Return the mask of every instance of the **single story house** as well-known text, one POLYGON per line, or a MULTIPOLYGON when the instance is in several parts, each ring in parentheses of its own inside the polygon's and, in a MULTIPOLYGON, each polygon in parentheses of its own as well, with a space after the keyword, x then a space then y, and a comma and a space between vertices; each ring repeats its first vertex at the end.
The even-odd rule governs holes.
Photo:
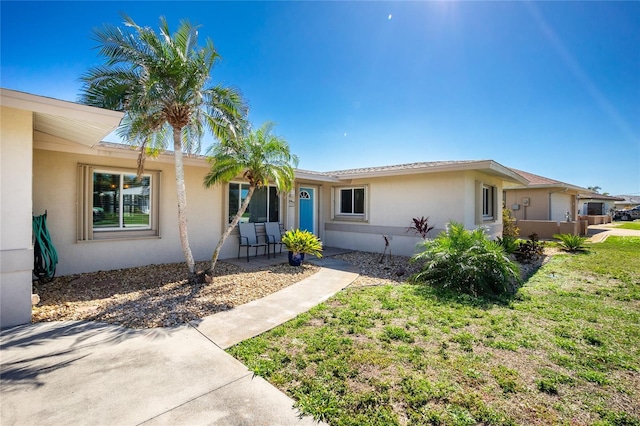
POLYGON ((562 233, 582 234, 586 232, 586 225, 578 223, 580 206, 578 201, 581 194, 590 193, 588 189, 516 169, 510 169, 527 180, 527 185, 507 185, 504 189, 504 207, 510 209, 522 236, 526 237, 536 232, 540 238, 551 238, 553 234, 562 233))
POLYGON ((622 199, 622 200, 614 202, 614 206, 616 210, 629 209, 633 208, 640 205, 640 196, 636 195, 619 195, 618 197, 622 199))
MULTIPOLYGON (((137 152, 125 145, 100 142, 117 127, 122 117, 120 113, 0 88, 1 233, 0 247, 0 328, 30 322, 33 258, 32 217, 47 212, 47 225, 59 257, 57 275, 184 261, 178 233, 174 165, 171 153, 148 159, 142 179, 135 179, 137 152)), ((502 197, 504 185, 524 185, 529 182, 518 173, 492 160, 429 162, 325 172, 296 170, 295 190, 280 195, 272 186, 256 192, 244 220, 255 222, 281 222, 285 228, 306 228, 318 235, 327 246, 382 252, 385 248, 383 235, 388 236, 393 254, 412 255, 419 238, 408 230, 413 217, 428 216, 435 237, 451 220, 459 222, 469 229, 484 226, 491 237, 500 236, 502 229, 502 197)), ((203 156, 185 157, 185 179, 187 190, 189 241, 195 260, 209 260, 217 241, 238 208, 247 184, 240 178, 228 184, 205 189, 202 182, 209 166, 203 156)), ((221 259, 237 256, 238 239, 230 237, 221 252, 221 259)))
POLYGON ((616 210, 614 202, 624 201, 624 198, 594 193, 590 193, 586 194, 578 194, 579 209, 578 212, 580 218, 588 221, 588 225, 597 224, 610 223, 613 218, 613 211, 616 210))

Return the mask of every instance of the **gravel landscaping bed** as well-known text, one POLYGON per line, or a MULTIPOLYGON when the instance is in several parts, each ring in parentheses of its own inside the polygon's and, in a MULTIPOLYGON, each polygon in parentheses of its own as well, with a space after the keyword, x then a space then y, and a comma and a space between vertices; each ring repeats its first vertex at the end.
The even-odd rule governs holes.
MULTIPOLYGON (((381 285, 392 284, 390 285, 405 283, 411 275, 420 271, 420 264, 416 263, 411 263, 409 257, 399 256, 388 256, 382 257, 379 253, 351 252, 345 254, 335 255, 334 257, 345 261, 358 267, 360 275, 351 285, 351 287, 364 286, 381 285)), ((521 277, 524 281, 529 277, 554 254, 558 253, 558 249, 546 247, 544 256, 530 263, 519 263, 521 273, 521 277)))
MULTIPOLYGON (((133 328, 169 327, 214 314, 263 297, 302 280, 318 271, 319 267, 307 263, 300 267, 293 267, 283 264, 261 269, 246 271, 234 265, 222 261, 217 264, 214 279, 211 283, 189 284, 186 278, 186 268, 184 263, 156 265, 59 277, 46 284, 34 283, 34 290, 40 297, 40 303, 32 308, 32 322, 68 320, 88 320, 105 322, 133 328)), ((351 252, 333 256, 358 267, 360 275, 350 286, 395 285, 403 283, 413 274, 419 271, 419 265, 410 263, 408 256, 382 256, 378 253, 351 252)), ((549 258, 550 252, 535 263, 521 265, 524 278, 528 277, 549 258)), ((197 270, 204 270, 208 265, 208 261, 196 265, 197 270)))
POLYGON ((360 275, 351 285, 352 287, 377 285, 396 284, 404 283, 410 275, 419 271, 418 265, 410 263, 408 257, 400 256, 383 256, 378 253, 354 252, 343 254, 335 255, 334 258, 342 260, 358 267, 360 275))
MULTIPOLYGON (((264 269, 245 271, 236 266, 220 261, 216 266, 214 280, 210 283, 190 284, 186 278, 187 273, 185 263, 156 265, 59 277, 46 284, 34 283, 34 291, 40 295, 40 303, 32 308, 32 322, 68 320, 91 320, 123 325, 132 328, 168 327, 204 317, 266 296, 316 273, 320 268, 307 263, 300 267, 293 267, 283 264, 264 269)), ((208 261, 196 265, 196 270, 204 270, 208 265, 208 261)))

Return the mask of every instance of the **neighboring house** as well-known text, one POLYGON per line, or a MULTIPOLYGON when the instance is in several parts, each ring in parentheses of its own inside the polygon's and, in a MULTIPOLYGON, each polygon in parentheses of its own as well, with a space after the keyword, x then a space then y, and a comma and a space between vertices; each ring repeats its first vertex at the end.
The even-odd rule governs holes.
POLYGON ((623 200, 614 202, 614 206, 616 210, 629 209, 640 205, 640 196, 636 195, 620 195, 616 196, 623 200))
POLYGON ((614 203, 617 202, 624 201, 624 198, 611 196, 595 193, 589 193, 587 194, 579 194, 578 198, 579 204, 578 214, 584 216, 588 216, 609 215, 616 208, 614 203))
MULTIPOLYGON (((99 142, 117 127, 122 117, 120 113, 0 88, 1 136, 1 155, 0 328, 30 322, 33 257, 31 216, 48 213, 47 224, 59 258, 57 275, 184 261, 178 234, 174 164, 171 152, 147 159, 143 179, 135 179, 137 152, 126 145, 99 142)), ((381 252, 385 249, 383 235, 390 236, 392 254, 411 255, 419 238, 407 229, 413 217, 428 216, 430 224, 436 227, 429 235, 434 236, 451 221, 459 222, 469 229, 484 225, 491 237, 498 237, 502 230, 502 197, 504 184, 527 184, 526 180, 517 173, 491 160, 420 163, 338 171, 326 173, 296 170, 295 190, 281 195, 272 186, 256 192, 243 220, 258 223, 269 221, 280 222, 286 228, 304 228, 316 233, 327 246, 381 252)), ((237 210, 248 185, 241 178, 206 190, 202 181, 210 166, 203 156, 185 158, 190 247, 197 261, 209 259, 219 237, 237 210)), ((220 258, 237 256, 237 238, 228 238, 220 258)))
MULTIPOLYGON (((553 234, 561 232, 569 232, 565 229, 560 229, 560 222, 574 222, 578 220, 580 206, 578 202, 578 195, 590 192, 585 188, 515 169, 510 169, 523 177, 528 183, 524 186, 511 185, 504 188, 504 206, 510 209, 517 222, 521 236, 527 236, 535 232, 540 238, 551 238, 553 234)), ((572 233, 581 231, 572 229, 572 233)))

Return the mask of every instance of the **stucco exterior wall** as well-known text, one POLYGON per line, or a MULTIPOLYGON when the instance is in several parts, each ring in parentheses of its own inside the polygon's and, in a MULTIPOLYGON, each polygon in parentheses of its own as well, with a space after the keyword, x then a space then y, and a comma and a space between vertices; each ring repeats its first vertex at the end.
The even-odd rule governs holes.
POLYGON ((510 189, 506 190, 506 207, 510 208, 514 216, 517 220, 543 220, 566 221, 566 211, 570 212, 572 220, 576 220, 578 215, 578 207, 576 201, 576 194, 557 188, 531 188, 527 189, 510 189), (525 206, 525 198, 529 198, 529 206, 525 206), (513 209, 514 204, 519 204, 519 209, 513 209))
MULTIPOLYGON (((49 231, 59 256, 58 275, 172 262, 184 262, 184 257, 181 249, 177 224, 177 203, 174 164, 147 158, 145 169, 161 171, 159 203, 159 237, 153 237, 136 239, 76 241, 77 164, 88 164, 105 167, 130 168, 135 170, 136 164, 135 157, 121 158, 105 153, 87 153, 59 152, 42 149, 34 149, 33 207, 35 214, 41 214, 47 209, 49 231)), ((209 260, 223 228, 224 200, 223 196, 224 186, 205 189, 202 184, 207 168, 204 162, 202 166, 185 165, 185 179, 187 194, 189 241, 195 260, 209 260)), ((223 248, 221 258, 235 256, 237 252, 237 239, 231 236, 223 248)))
MULTIPOLYGON (((476 180, 497 186, 496 196, 501 197, 501 181, 488 175, 472 172, 447 172, 384 177, 367 179, 358 179, 338 184, 324 184, 322 204, 324 223, 324 242, 326 246, 345 248, 373 252, 383 252, 385 247, 383 235, 391 235, 390 247, 393 254, 410 256, 415 253, 416 244, 421 240, 410 231, 406 232, 413 217, 429 216, 429 224, 436 227, 427 235, 433 238, 446 228, 446 224, 452 221, 463 223, 468 230, 477 227, 475 209, 477 199, 476 188, 476 180), (368 211, 367 221, 355 221, 341 220, 332 216, 336 207, 337 189, 343 186, 363 186, 367 187, 366 207, 368 211)), ((491 236, 495 238, 502 231, 501 214, 497 214, 494 221, 486 224, 491 236)))
POLYGON ((553 239, 553 235, 557 234, 566 233, 574 235, 586 235, 588 223, 585 220, 569 222, 564 221, 532 220, 520 220, 515 224, 520 230, 520 238, 527 238, 534 233, 541 239, 553 239))
POLYGON ((0 190, 0 329, 31 322, 31 283, 33 263, 32 232, 32 202, 31 198, 32 148, 33 121, 31 112, 4 107, 0 107, 0 190))
POLYGON ((545 189, 509 189, 505 191, 505 206, 511 209, 514 217, 518 220, 549 220, 549 199, 548 194, 549 190, 545 189), (520 208, 514 208, 514 205, 518 205, 520 208))

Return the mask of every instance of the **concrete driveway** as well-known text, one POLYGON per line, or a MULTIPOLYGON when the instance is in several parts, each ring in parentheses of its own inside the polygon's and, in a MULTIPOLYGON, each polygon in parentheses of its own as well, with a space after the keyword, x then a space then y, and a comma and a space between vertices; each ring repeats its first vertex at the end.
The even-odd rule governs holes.
POLYGON ((315 306, 351 283, 359 274, 343 262, 327 259, 318 273, 302 281, 264 298, 203 320, 172 328, 134 330, 108 324, 88 322, 60 322, 29 324, 0 332, 0 422, 1 426, 18 425, 140 425, 317 425, 311 417, 300 417, 290 398, 261 378, 256 376, 222 349, 274 327, 315 306))

